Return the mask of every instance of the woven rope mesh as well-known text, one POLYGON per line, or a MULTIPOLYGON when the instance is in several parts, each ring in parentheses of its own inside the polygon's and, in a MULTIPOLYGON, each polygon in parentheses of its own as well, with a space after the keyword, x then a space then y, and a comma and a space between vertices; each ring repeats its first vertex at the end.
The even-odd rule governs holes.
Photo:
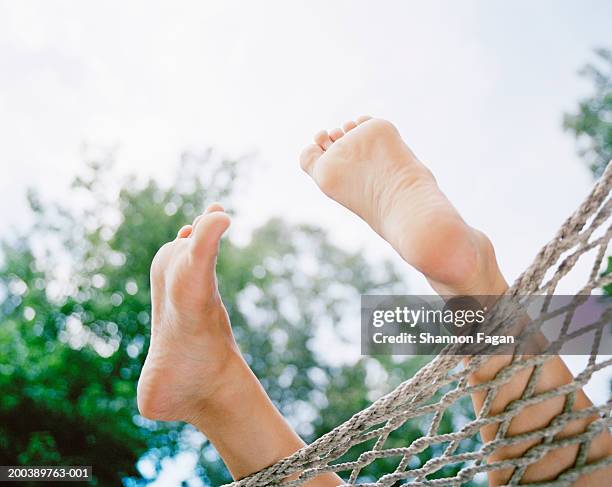
MULTIPOLYGON (((551 355, 515 356, 491 381, 473 386, 468 385, 468 377, 490 357, 473 357, 467 366, 462 365, 462 357, 448 353, 439 355, 397 388, 316 441, 276 464, 230 485, 235 486, 297 486, 323 472, 338 472, 348 485, 381 486, 411 485, 424 486, 476 485, 486 483, 486 472, 500 469, 513 469, 508 485, 519 485, 528 467, 554 449, 570 445, 579 445, 576 462, 553 481, 537 485, 570 485, 582 474, 612 464, 612 457, 587 464, 587 453, 592 438, 611 425, 611 402, 577 411, 573 410, 575 395, 597 372, 612 365, 612 357, 597 355, 603 333, 610 333, 611 310, 607 309, 599 323, 594 323, 591 353, 583 370, 574 376, 573 382, 543 393, 537 393, 535 385, 544 363, 551 355), (509 424, 523 409, 554 397, 564 397, 565 405, 562 413, 541 429, 514 436, 507 435, 509 424), (490 409, 499 388, 521 370, 529 367, 534 369, 521 397, 509 403, 502 412, 491 414, 490 409), (447 411, 460 411, 471 406, 470 394, 483 391, 486 398, 480 411, 449 432, 441 428, 447 411), (490 461, 491 453, 501 447, 521 443, 527 440, 539 440, 518 458, 490 461), (583 433, 561 438, 556 436, 570 421, 595 415, 598 417, 583 433), (402 438, 403 427, 411 422, 419 425, 424 435, 415 439, 408 439, 403 447, 389 447, 389 437, 402 438), (370 474, 364 474, 364 469, 386 459, 397 465, 394 471, 375 478, 370 474), (479 429, 488 424, 498 425, 496 438, 486 444, 480 440, 479 429), (422 463, 417 455, 429 451, 428 460, 422 463)), ((611 214, 612 163, 590 194, 571 217, 567 219, 553 239, 541 249, 531 266, 521 275, 507 292, 507 296, 553 295, 573 269, 588 266, 583 284, 571 292, 576 298, 564 309, 566 326, 583 296, 599 293, 612 283, 612 274, 603 272, 612 233, 611 214)), ((562 328, 558 339, 549 345, 554 353, 571 336, 562 328)), ((503 322, 503 310, 491 317, 493 327, 503 322)))

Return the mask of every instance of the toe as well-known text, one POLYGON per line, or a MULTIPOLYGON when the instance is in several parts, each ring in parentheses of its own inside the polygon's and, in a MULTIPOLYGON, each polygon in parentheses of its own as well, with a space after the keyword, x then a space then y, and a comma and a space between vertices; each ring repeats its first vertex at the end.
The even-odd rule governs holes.
POLYGON ((300 159, 300 165, 302 169, 306 172, 310 174, 313 166, 316 160, 323 154, 323 150, 320 145, 316 144, 311 144, 304 149, 301 154, 300 159))
POLYGON ((224 211, 224 207, 219 203, 216 202, 211 204, 206 208, 205 213, 211 213, 219 211, 224 211))
POLYGON ((355 121, 350 120, 345 123, 344 122, 343 129, 345 133, 348 132, 356 127, 357 125, 355 121))
POLYGON ((357 125, 361 124, 371 119, 372 119, 372 117, 368 115, 364 115, 362 116, 361 116, 356 119, 357 125))
POLYGON ((207 213, 205 212, 196 217, 193 222, 192 225, 192 234, 194 233, 202 217, 207 213))
POLYGON ((188 237, 192 232, 192 228, 193 229, 192 225, 185 225, 178 231, 177 236, 177 238, 184 238, 188 237))
POLYGON ((191 241, 192 249, 192 253, 196 259, 204 259, 209 263, 214 261, 218 252, 219 243, 222 236, 230 225, 230 217, 222 211, 215 211, 215 212, 204 214, 199 220, 197 227, 194 228, 191 241))
POLYGON ((327 131, 321 131, 316 134, 314 138, 314 142, 320 146, 323 150, 327 150, 331 145, 332 141, 327 131))
POLYGON ((329 132, 330 139, 334 142, 340 138, 344 135, 344 131, 342 129, 338 128, 335 128, 329 132))
POLYGON ((224 208, 219 202, 214 202, 206 207, 203 213, 197 216, 194 220, 192 224, 192 232, 195 232, 195 230, 204 216, 211 213, 218 212, 225 212, 224 208))

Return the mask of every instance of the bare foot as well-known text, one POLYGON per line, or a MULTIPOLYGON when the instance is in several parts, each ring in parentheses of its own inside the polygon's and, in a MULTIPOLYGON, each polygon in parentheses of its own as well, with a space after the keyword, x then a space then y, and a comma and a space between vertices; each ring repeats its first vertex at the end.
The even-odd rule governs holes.
POLYGON ((440 294, 479 294, 472 284, 493 256, 493 249, 486 237, 466 224, 439 188, 433 175, 416 157, 404 142, 396 128, 388 121, 361 116, 356 122, 348 121, 342 128, 316 133, 313 144, 305 149, 301 156, 301 166, 314 180, 324 193, 361 217, 399 253, 406 261, 424 274, 440 294))
POLYGON ((137 398, 140 412, 146 417, 158 420, 177 420, 192 421, 193 412, 201 409, 198 403, 216 393, 230 374, 232 366, 241 359, 232 335, 228 316, 217 290, 215 268, 220 239, 231 223, 229 217, 220 205, 212 205, 190 225, 181 228, 175 240, 164 245, 155 256, 151 269, 152 325, 150 348, 139 380, 137 398))

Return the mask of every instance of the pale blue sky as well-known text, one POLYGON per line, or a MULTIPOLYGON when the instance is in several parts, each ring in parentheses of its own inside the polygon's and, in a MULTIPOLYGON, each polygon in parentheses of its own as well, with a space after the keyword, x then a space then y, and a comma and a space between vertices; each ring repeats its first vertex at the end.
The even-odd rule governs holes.
MULTIPOLYGON (((350 248, 363 247, 369 256, 396 259, 385 243, 343 209, 325 199, 299 170, 296 157, 315 131, 367 112, 394 121, 421 159, 430 165, 444 189, 469 222, 491 235, 508 280, 514 279, 586 194, 592 181, 575 153, 573 139, 561 130, 562 113, 575 107, 577 99, 589 92, 589 85, 577 76, 577 70, 592 57, 593 47, 612 46, 612 1, 446 1, 346 1, 186 2, 0 1, 0 146, 2 150, 0 186, 0 231, 4 234, 26 219, 25 187, 37 186, 50 198, 64 198, 66 185, 79 167, 81 143, 118 147, 118 169, 168 180, 181 151, 215 146, 223 154, 259 153, 239 194, 240 217, 233 224, 232 237, 240 240, 271 215, 280 215, 292 221, 314 221, 328 228, 336 241, 350 248)), ((406 275, 416 293, 429 289, 420 277, 406 269, 406 275)))
POLYGON ((318 128, 334 126, 363 112, 389 118, 396 123, 417 154, 432 168, 445 190, 470 222, 491 234, 509 278, 515 277, 589 188, 590 180, 575 154, 573 140, 560 129, 562 111, 572 108, 589 87, 575 73, 591 56, 592 47, 611 44, 612 3, 604 1, 503 2, 499 1, 425 2, 182 2, 173 4, 154 2, 24 2, 0 2, 0 128, 2 139, 4 176, 0 182, 0 230, 22 219, 25 213, 24 191, 27 185, 39 186, 50 196, 60 195, 79 166, 81 142, 118 147, 119 168, 167 179, 182 149, 212 146, 231 156, 257 150, 259 155, 242 195, 243 217, 232 228, 237 237, 275 213, 289 219, 317 221, 331 228, 336 239, 349 245, 364 245, 375 254, 391 255, 386 246, 343 210, 323 198, 297 167, 297 155, 318 128))

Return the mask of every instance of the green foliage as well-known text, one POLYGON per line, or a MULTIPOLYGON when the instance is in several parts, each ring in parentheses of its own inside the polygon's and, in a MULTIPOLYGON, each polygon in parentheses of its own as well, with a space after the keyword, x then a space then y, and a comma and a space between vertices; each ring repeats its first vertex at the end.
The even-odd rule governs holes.
POLYGON ((579 143, 579 152, 596 177, 600 176, 606 166, 612 158, 612 51, 605 49, 596 50, 599 64, 587 64, 580 73, 592 80, 594 87, 594 93, 589 97, 579 102, 578 111, 573 114, 566 114, 564 120, 564 128, 573 133, 579 143))
MULTIPOLYGON (((587 64, 580 72, 591 79, 594 85, 594 94, 580 102, 577 114, 565 114, 564 127, 572 132, 582 147, 579 151, 595 177, 600 176, 612 158, 612 51, 607 49, 600 49, 595 51, 602 66, 598 66, 594 64, 587 64)), ((612 257, 608 257, 608 265, 603 275, 609 274, 612 270, 612 257)), ((612 295, 612 285, 608 285, 603 287, 606 294, 612 295)))
MULTIPOLYGON (((150 422, 138 415, 135 399, 137 381, 147 348, 150 324, 149 267, 155 252, 208 203, 219 199, 231 210, 232 189, 240 162, 220 160, 209 151, 202 155, 184 155, 172 187, 131 177, 119 182, 108 161, 89 163, 67 196, 68 205, 44 204, 33 190, 28 196, 36 220, 26 235, 3 243, 0 270, 0 458, 2 464, 92 465, 97 485, 138 485, 146 483, 136 465, 144 457, 159 470, 162 459, 188 449, 200 454, 201 464, 197 474, 215 486, 231 479, 213 448, 188 425, 150 422)), ((360 293, 402 292, 400 280, 390 266, 374 269, 359 255, 348 253, 331 244, 322 230, 309 226, 294 226, 273 219, 256 231, 246 247, 224 239, 218 264, 219 286, 243 353, 275 403, 308 442, 325 433, 415 372, 422 362, 418 359, 364 358, 354 363, 324 357, 337 348, 326 341, 358 337, 358 304, 360 293)), ((413 423, 388 440, 403 444, 421 435, 422 424, 413 423)), ((377 475, 392 470, 397 462, 380 462, 366 470, 365 475, 377 475)), ((421 462, 431 455, 424 452, 421 462)))
MULTIPOLYGON (((609 256, 606 270, 603 273, 604 276, 608 275, 612 273, 612 256, 609 256)), ((605 294, 612 296, 612 283, 611 283, 603 287, 605 294)))

